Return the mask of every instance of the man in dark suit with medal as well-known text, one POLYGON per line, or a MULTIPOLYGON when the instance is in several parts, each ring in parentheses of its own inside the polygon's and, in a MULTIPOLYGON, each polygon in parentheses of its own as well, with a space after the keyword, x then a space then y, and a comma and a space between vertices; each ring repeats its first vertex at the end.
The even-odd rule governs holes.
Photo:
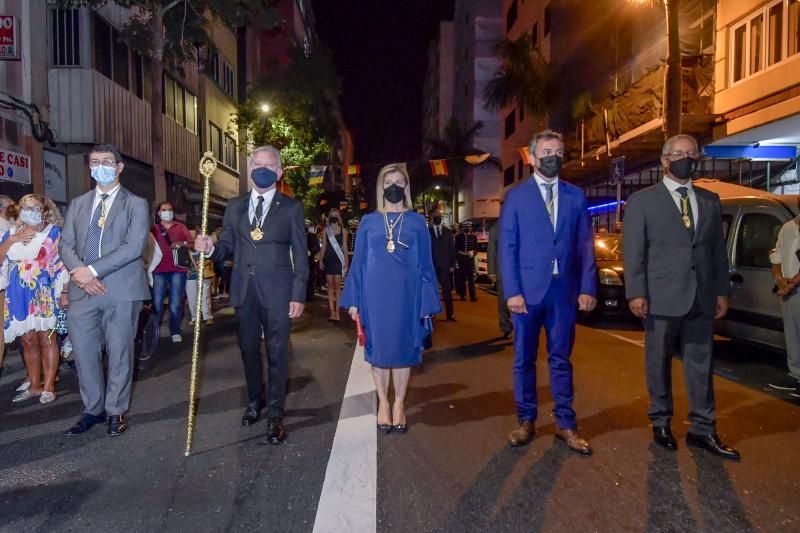
POLYGON ((723 458, 739 460, 739 453, 721 442, 716 432, 716 416, 713 383, 713 321, 724 316, 728 308, 727 297, 729 292, 728 265, 719 197, 710 191, 694 187, 691 180, 697 169, 700 155, 696 140, 688 135, 677 135, 666 141, 660 159, 664 169, 664 179, 658 184, 633 194, 627 202, 624 225, 624 258, 626 294, 631 311, 643 321, 645 332, 645 372, 650 401, 649 414, 655 443, 669 450, 678 448, 670 427, 673 410, 671 378, 673 352, 677 349, 682 355, 689 406, 690 427, 686 437, 686 445, 703 449, 723 458))
POLYGON ((215 245, 207 235, 199 235, 195 242, 196 250, 209 253, 209 258, 215 262, 233 258, 234 264, 230 292, 230 303, 235 309, 238 320, 238 338, 247 384, 249 403, 242 419, 242 425, 248 426, 258 421, 262 408, 267 407, 267 443, 280 444, 286 437, 283 425, 285 393, 288 370, 288 350, 291 319, 300 317, 303 313, 309 264, 302 203, 277 192, 276 184, 282 175, 280 151, 270 145, 255 148, 250 158, 249 174, 254 186, 249 193, 230 200, 225 212, 221 236, 215 245), (261 350, 262 332, 266 341, 268 364, 268 382, 265 396, 261 350))

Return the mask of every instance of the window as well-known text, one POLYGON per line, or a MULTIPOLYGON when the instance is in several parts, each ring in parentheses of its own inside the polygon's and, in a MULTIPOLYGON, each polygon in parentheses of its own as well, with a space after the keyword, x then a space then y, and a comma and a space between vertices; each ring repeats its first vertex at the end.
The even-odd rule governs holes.
POLYGON ((197 133, 197 98, 189 92, 184 92, 185 110, 185 126, 187 130, 193 133, 197 133))
POLYGON ((222 65, 223 69, 223 74, 222 87, 224 91, 229 97, 234 98, 235 94, 235 77, 233 67, 228 63, 223 61, 222 65))
POLYGON ((510 6, 506 16, 506 32, 510 31, 515 23, 518 17, 518 11, 517 0, 512 0, 511 6, 510 6))
POLYGON ((120 32, 96 13, 92 13, 93 37, 94 69, 124 88, 129 88, 129 54, 127 45, 123 41, 120 32))
POLYGON ((54 66, 80 66, 80 28, 79 9, 53 9, 51 12, 51 61, 54 66))
POLYGON ((516 113, 514 109, 505 117, 505 139, 512 135, 515 131, 516 121, 516 113))
POLYGON ((763 68, 763 16, 759 15, 750 21, 750 74, 758 72, 763 68))
POLYGON ((537 47, 538 45, 539 30, 538 29, 538 22, 537 22, 532 25, 531 39, 533 47, 537 47))
POLYGON ((544 14, 544 37, 547 37, 549 35, 551 28, 551 6, 549 5, 545 7, 544 14))
POLYGON ((193 133, 197 133, 197 100, 195 96, 189 92, 170 76, 165 73, 164 80, 164 113, 174 121, 193 133))
POLYGON ((207 75, 213 80, 219 84, 220 82, 220 59, 218 51, 210 51, 207 71, 207 75))
POLYGON ((790 56, 800 52, 800 0, 789 0, 788 5, 787 18, 788 22, 787 26, 788 46, 787 56, 790 56))
POLYGON ((512 165, 505 169, 504 174, 504 186, 508 186, 513 184, 515 180, 514 173, 516 168, 512 165))
POLYGON ((223 135, 222 130, 210 121, 208 130, 209 134, 209 148, 219 162, 223 162, 223 135))
POLYGON ((225 133, 224 138, 224 164, 225 164, 232 169, 238 170, 237 146, 236 142, 232 137, 225 133))
POLYGON ((782 60, 783 46, 783 10, 784 6, 782 1, 769 7, 767 20, 768 24, 767 45, 767 65, 770 66, 782 60))
POLYGON ((782 225, 781 221, 773 215, 760 213, 744 214, 737 234, 736 253, 737 266, 749 268, 770 269, 771 265, 769 254, 776 242, 778 233, 782 225))
POLYGON ((746 74, 746 34, 747 26, 746 23, 733 30, 733 38, 732 42, 733 52, 733 82, 736 82, 744 78, 746 74))
POLYGON ((164 97, 163 99, 165 108, 164 111, 169 118, 175 119, 175 81, 170 77, 165 75, 164 80, 165 80, 164 97))
POLYGON ((133 57, 133 90, 137 97, 148 102, 152 100, 152 64, 150 59, 143 56, 141 54, 135 53, 133 57))
POLYGON ((730 231, 731 225, 733 220, 733 216, 728 214, 723 214, 722 216, 723 232, 723 236, 725 241, 727 242, 730 231))

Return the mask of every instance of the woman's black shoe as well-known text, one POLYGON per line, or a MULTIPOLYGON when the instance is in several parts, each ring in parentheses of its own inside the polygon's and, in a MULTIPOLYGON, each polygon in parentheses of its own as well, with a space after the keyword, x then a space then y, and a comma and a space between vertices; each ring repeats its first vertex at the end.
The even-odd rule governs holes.
POLYGON ((407 425, 405 424, 399 424, 394 426, 393 427, 394 431, 395 431, 400 434, 405 434, 407 431, 407 425))
POLYGON ((378 423, 377 426, 377 431, 385 435, 389 434, 392 431, 393 427, 391 424, 382 424, 378 423))

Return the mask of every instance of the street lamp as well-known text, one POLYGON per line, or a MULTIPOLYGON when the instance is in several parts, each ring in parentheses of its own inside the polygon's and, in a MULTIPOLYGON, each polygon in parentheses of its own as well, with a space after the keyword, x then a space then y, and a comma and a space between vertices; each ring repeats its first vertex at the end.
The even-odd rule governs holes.
POLYGON ((679 134, 681 130, 681 114, 682 110, 681 93, 681 60, 679 30, 679 19, 678 14, 679 0, 627 0, 632 4, 642 6, 663 6, 665 13, 668 45, 667 49, 666 68, 664 81, 663 102, 664 130, 666 138, 679 134))
POLYGON ((265 103, 263 103, 260 105, 260 109, 262 113, 266 114, 270 111, 270 107, 269 104, 265 103))

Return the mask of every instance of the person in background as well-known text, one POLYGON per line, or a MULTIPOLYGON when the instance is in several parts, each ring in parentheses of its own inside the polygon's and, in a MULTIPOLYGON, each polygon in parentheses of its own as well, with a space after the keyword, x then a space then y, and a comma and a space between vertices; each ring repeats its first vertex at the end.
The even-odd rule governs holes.
POLYGON ((622 234, 623 232, 623 222, 621 221, 616 221, 614 225, 614 233, 617 234, 622 234))
POLYGON ((498 308, 498 322, 504 340, 510 339, 513 331, 513 325, 504 294, 503 287, 502 278, 499 267, 498 255, 499 243, 499 220, 491 225, 489 232, 489 238, 487 250, 487 267, 489 276, 494 276, 498 308))
POLYGON ((624 265, 626 294, 631 312, 643 321, 645 333, 645 373, 650 402, 648 415, 652 423, 654 443, 673 452, 678 446, 671 430, 671 419, 673 415, 672 361, 675 350, 681 354, 688 400, 690 426, 686 436, 686 444, 726 459, 740 460, 739 452, 723 443, 716 432, 716 406, 713 383, 713 346, 714 320, 723 318, 728 311, 729 270, 720 201, 717 194, 693 185, 691 180, 698 168, 700 153, 696 140, 690 135, 681 134, 669 138, 663 145, 661 155, 664 177, 662 182, 632 194, 627 201, 624 240, 624 265))
MULTIPOLYGON (((210 291, 214 274, 213 266, 211 261, 207 259, 204 261, 204 265, 199 265, 200 253, 194 250, 191 254, 192 265, 187 274, 186 287, 186 296, 191 318, 189 324, 193 325, 196 319, 200 319, 205 320, 208 326, 213 325, 214 321, 211 311, 210 291), (197 308, 197 298, 200 283, 202 283, 203 289, 201 309, 199 315, 197 308)), ((197 230, 190 230, 189 234, 193 242, 197 234, 197 230)))
POLYGON ((340 212, 336 209, 331 209, 328 214, 326 227, 320 253, 322 266, 326 274, 327 282, 328 305, 330 313, 329 320, 335 322, 340 320, 339 302, 342 288, 342 279, 345 275, 349 264, 346 252, 348 245, 348 232, 344 228, 340 212))
POLYGON ((355 248, 355 244, 359 223, 359 219, 353 218, 348 221, 348 226, 349 230, 348 239, 347 253, 348 257, 348 265, 352 260, 355 248))
MULTIPOLYGON (((15 204, 12 198, 6 195, 0 195, 0 237, 10 230, 12 224, 7 209, 15 204)), ((0 334, 0 375, 2 375, 3 364, 5 347, 4 336, 0 334)), ((3 316, 4 310, 5 293, 4 290, 0 290, 0 316, 3 316)))
POLYGON ((319 239, 316 233, 316 226, 308 219, 304 219, 306 231, 308 253, 309 275, 307 286, 306 301, 308 302, 314 299, 315 292, 317 284, 317 278, 319 258, 321 247, 319 239))
POLYGON ((162 253, 162 261, 154 271, 153 296, 153 307, 160 324, 162 316, 165 296, 169 295, 169 325, 172 343, 182 343, 181 329, 183 310, 183 299, 187 276, 187 269, 174 264, 172 249, 189 246, 190 236, 187 227, 182 223, 175 220, 173 207, 170 202, 160 202, 156 209, 156 216, 159 220, 152 226, 151 231, 157 242, 162 253))
POLYGON ((461 299, 465 301, 468 288, 471 302, 477 301, 475 290, 475 275, 474 277, 475 262, 474 258, 478 248, 477 238, 472 232, 472 222, 466 221, 461 224, 461 233, 455 237, 456 262, 455 281, 456 283, 455 288, 461 299))
POLYGON ((6 290, 5 298, 4 339, 7 344, 20 337, 26 370, 30 386, 15 396, 13 402, 20 402, 39 397, 39 403, 48 404, 56 400, 55 385, 59 362, 59 349, 54 331, 61 308, 67 305, 66 291, 69 280, 69 273, 63 264, 58 249, 64 222, 54 202, 38 194, 28 194, 19 201, 19 217, 14 226, 0 238, 0 260, 2 267, 0 286, 6 290))
POLYGON ((451 276, 455 269, 455 256, 454 241, 450 229, 442 224, 442 217, 440 211, 433 211, 430 216, 431 220, 430 233, 432 258, 438 282, 441 288, 442 297, 444 301, 446 313, 446 320, 455 322, 452 297, 451 276))
POLYGON ((405 399, 412 366, 420 364, 425 338, 429 332, 424 323, 441 310, 432 256, 429 232, 423 216, 413 211, 408 174, 403 165, 389 165, 382 168, 377 177, 377 210, 364 216, 361 222, 353 266, 347 279, 341 303, 353 320, 360 320, 366 335, 365 358, 372 367, 372 373, 378 397, 377 430, 384 434, 394 431, 403 434, 407 429, 405 399), (394 402, 391 409, 388 398, 390 382, 394 387, 394 402))
POLYGON ((775 389, 788 391, 795 396, 800 396, 800 293, 796 290, 800 282, 800 215, 784 224, 780 230, 775 247, 770 254, 773 274, 777 288, 777 294, 781 299, 781 305, 787 357, 788 373, 783 379, 771 381, 768 385, 775 389))

